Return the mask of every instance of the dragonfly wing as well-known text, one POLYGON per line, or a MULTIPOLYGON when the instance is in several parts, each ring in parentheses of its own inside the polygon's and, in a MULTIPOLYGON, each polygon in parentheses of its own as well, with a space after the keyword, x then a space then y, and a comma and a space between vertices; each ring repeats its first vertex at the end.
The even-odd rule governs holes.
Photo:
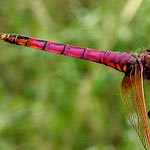
POLYGON ((121 94, 123 103, 125 107, 128 118, 135 129, 141 140, 146 150, 149 150, 150 146, 150 136, 148 124, 146 108, 145 100, 144 96, 143 83, 143 67, 144 66, 136 64, 131 70, 129 74, 125 75, 125 76, 122 81, 121 86, 121 94))

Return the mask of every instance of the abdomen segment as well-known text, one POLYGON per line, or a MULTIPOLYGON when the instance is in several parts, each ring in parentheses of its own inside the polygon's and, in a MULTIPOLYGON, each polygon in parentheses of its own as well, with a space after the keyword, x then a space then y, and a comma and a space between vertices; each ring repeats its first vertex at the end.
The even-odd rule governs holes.
POLYGON ((3 33, 5 34, 0 34, 0 39, 1 39, 7 42, 15 44, 20 45, 31 47, 33 48, 42 50, 54 53, 70 56, 83 59, 88 60, 106 65, 118 70, 122 72, 126 72, 127 70, 127 65, 130 60, 134 59, 135 58, 131 55, 127 53, 116 52, 108 51, 96 50, 88 48, 82 48, 80 47, 67 44, 62 44, 50 41, 41 40, 39 39, 25 36, 13 34, 7 34, 3 33))

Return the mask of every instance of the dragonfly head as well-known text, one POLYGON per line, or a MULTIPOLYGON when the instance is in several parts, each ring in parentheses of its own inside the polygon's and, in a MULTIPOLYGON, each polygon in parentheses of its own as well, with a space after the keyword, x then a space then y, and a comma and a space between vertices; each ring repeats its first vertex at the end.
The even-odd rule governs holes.
POLYGON ((149 79, 150 79, 150 49, 148 49, 140 53, 139 58, 138 56, 139 63, 140 61, 143 65, 143 69, 144 73, 143 71, 144 78, 149 79))
POLYGON ((150 49, 146 49, 146 50, 140 53, 139 57, 142 62, 146 63, 150 63, 150 49))

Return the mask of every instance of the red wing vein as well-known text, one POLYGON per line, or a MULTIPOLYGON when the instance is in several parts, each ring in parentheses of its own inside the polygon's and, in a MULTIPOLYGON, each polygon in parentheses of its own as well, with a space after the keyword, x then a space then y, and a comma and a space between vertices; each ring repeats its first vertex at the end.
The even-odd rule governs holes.
POLYGON ((121 86, 121 94, 123 103, 125 107, 128 118, 135 129, 141 140, 145 148, 146 149, 148 150, 150 147, 150 139, 148 123, 147 118, 146 108, 144 96, 143 83, 143 76, 142 78, 143 70, 142 65, 136 65, 136 66, 132 68, 130 74, 125 76, 122 81, 121 86))

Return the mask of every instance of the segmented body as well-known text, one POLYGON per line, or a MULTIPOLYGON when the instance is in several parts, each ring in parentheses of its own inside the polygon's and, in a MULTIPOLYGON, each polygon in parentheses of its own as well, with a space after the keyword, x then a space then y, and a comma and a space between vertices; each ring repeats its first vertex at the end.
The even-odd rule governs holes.
POLYGON ((116 52, 108 51, 96 50, 89 48, 82 48, 80 47, 67 44, 62 44, 50 41, 41 40, 36 38, 33 38, 25 36, 13 34, 1 34, 1 39, 2 39, 7 42, 16 44, 30 47, 38 49, 43 50, 54 53, 70 56, 82 59, 84 59, 92 61, 99 63, 104 64, 111 67, 116 69, 122 72, 126 72, 128 67, 129 64, 130 66, 130 62, 134 63, 135 58, 131 55, 125 52, 116 52))

